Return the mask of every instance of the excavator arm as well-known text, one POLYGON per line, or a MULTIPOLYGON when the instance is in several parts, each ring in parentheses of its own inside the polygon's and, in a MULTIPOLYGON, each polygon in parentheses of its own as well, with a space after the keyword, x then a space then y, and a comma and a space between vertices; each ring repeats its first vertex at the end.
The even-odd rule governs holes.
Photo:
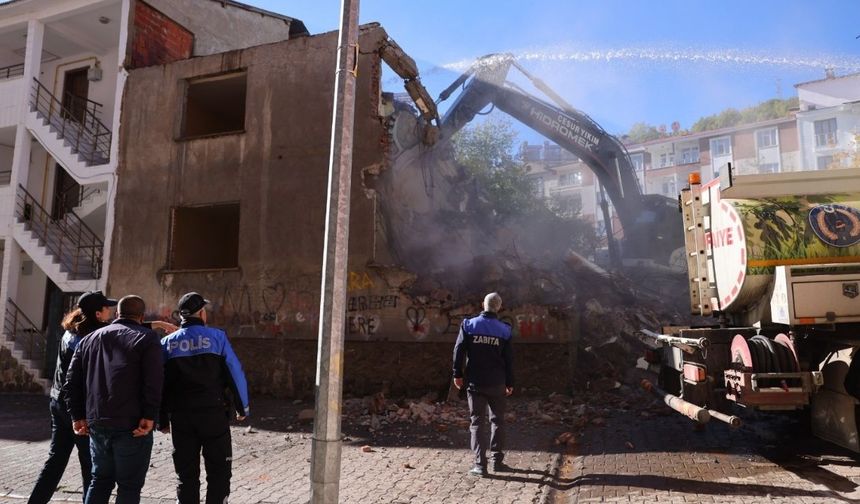
MULTIPOLYGON (((440 133, 443 138, 449 138, 490 105, 506 113, 578 157, 593 171, 612 202, 622 226, 624 235, 622 255, 625 259, 649 259, 659 264, 668 265, 673 252, 683 247, 683 229, 676 201, 661 196, 643 194, 625 148, 617 138, 608 133, 586 114, 572 107, 547 86, 516 63, 510 54, 484 56, 480 59, 441 94, 439 101, 445 101, 458 87, 464 88, 441 120, 440 133), (552 104, 534 97, 506 79, 512 66, 517 68, 558 105, 552 104)), ((612 240, 611 223, 607 222, 608 235, 612 240)))

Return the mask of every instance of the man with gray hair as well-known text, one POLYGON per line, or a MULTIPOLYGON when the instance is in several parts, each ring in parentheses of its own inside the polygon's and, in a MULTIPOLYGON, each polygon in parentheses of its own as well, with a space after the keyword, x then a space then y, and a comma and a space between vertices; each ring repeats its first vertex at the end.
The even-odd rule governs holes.
POLYGON ((487 476, 486 437, 486 422, 488 407, 491 426, 489 447, 492 453, 494 472, 501 472, 509 469, 503 462, 506 397, 513 393, 513 364, 511 338, 512 334, 510 325, 497 319, 503 301, 498 293, 493 292, 484 296, 483 311, 479 316, 463 320, 454 349, 453 364, 454 385, 460 390, 467 381, 467 393, 471 422, 471 445, 475 458, 470 474, 481 477, 487 476), (465 381, 463 370, 465 362, 465 381))

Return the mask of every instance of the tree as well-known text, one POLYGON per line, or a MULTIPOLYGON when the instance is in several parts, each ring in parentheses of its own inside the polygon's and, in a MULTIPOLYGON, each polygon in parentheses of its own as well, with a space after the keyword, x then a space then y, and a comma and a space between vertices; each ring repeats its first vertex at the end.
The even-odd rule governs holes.
POLYGON ((641 143, 661 138, 661 134, 657 128, 644 122, 634 123, 627 135, 629 143, 641 143))
POLYGON ((513 149, 517 136, 509 119, 491 118, 484 121, 464 128, 455 134, 452 141, 456 161, 474 177, 497 214, 506 216, 526 214, 540 204, 534 193, 534 183, 527 175, 524 163, 513 155, 513 149))
POLYGON ((739 110, 732 108, 728 108, 716 114, 700 118, 690 129, 694 132, 707 131, 783 117, 787 116, 790 110, 798 106, 797 97, 786 99, 773 99, 762 102, 754 106, 739 110))
POLYGON ((458 163, 467 168, 474 174, 487 174, 504 169, 522 167, 522 163, 515 159, 513 155, 513 149, 517 136, 510 121, 498 118, 490 118, 484 121, 464 128, 457 132, 452 140, 455 151, 455 156, 458 163))
POLYGON ((555 237, 570 237, 565 247, 572 247, 581 252, 592 252, 597 243, 593 226, 580 218, 580 208, 573 208, 569 205, 559 205, 557 201, 543 198, 535 193, 534 181, 529 176, 524 162, 512 154, 517 136, 510 121, 502 118, 489 118, 484 121, 462 129, 452 138, 455 160, 473 177, 482 198, 486 199, 499 225, 518 223, 518 227, 528 229, 533 233, 540 229, 555 237))

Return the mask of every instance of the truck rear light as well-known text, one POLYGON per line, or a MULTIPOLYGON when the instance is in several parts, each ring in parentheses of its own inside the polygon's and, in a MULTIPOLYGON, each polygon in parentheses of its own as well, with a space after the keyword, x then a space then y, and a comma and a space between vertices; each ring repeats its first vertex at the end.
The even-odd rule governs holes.
POLYGON ((700 383, 706 381, 707 377, 707 369, 704 365, 693 363, 689 363, 685 362, 683 366, 683 375, 685 381, 693 383, 700 383))

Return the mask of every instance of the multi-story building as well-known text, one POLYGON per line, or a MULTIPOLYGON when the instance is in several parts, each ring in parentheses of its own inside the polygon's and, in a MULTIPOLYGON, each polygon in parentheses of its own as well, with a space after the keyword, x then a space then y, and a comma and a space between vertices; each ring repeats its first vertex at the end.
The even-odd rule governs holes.
POLYGON ((535 192, 541 197, 551 199, 560 211, 571 214, 578 214, 583 218, 592 222, 602 221, 602 217, 595 213, 598 201, 596 178, 589 167, 568 151, 555 144, 546 142, 541 145, 523 144, 520 155, 530 178, 534 184, 535 192))
POLYGON ((135 124, 123 124, 121 102, 129 69, 281 40, 305 33, 303 23, 231 1, 195 0, 80 0, 59 2, 54 0, 14 0, 0 5, 0 237, 3 253, 0 293, 3 328, 0 338, 0 369, 14 369, 14 383, 3 383, 6 388, 31 389, 46 386, 58 338, 60 318, 82 291, 106 287, 114 228, 114 201, 120 146, 117 133, 123 128, 135 129, 135 124))
POLYGON ((801 111, 797 114, 798 129, 803 163, 807 169, 828 169, 844 167, 860 167, 860 73, 839 77, 829 71, 825 79, 796 84, 801 111))
MULTIPOLYGON (((860 73, 837 77, 829 69, 825 79, 796 84, 800 109, 787 117, 715 130, 666 137, 626 146, 643 192, 675 198, 692 171, 700 172, 704 181, 715 179, 730 162, 736 173, 743 174, 860 167, 860 73)), ((550 188, 559 187, 568 175, 556 165, 569 169, 582 166, 568 153, 561 151, 562 162, 557 162, 559 146, 545 145, 524 145, 521 149, 522 156, 529 165, 540 194, 546 198, 552 195, 550 188)), ((576 194, 595 194, 591 172, 585 166, 576 194)), ((581 197, 582 216, 598 215, 597 198, 581 197)))
MULTIPOLYGON (((794 171, 801 169, 801 159, 798 145, 797 122, 793 116, 772 120, 692 134, 673 136, 627 146, 629 156, 643 192, 676 198, 691 172, 700 172, 704 181, 717 177, 730 163, 735 171, 740 174, 794 171)), ((585 219, 595 223, 599 234, 604 230, 599 186, 591 169, 573 155, 556 145, 545 142, 543 145, 525 144, 520 147, 520 156, 525 163, 539 196, 560 200, 562 206, 576 210, 585 219)))
POLYGON ((777 119, 708 131, 664 138, 628 146, 631 159, 645 193, 662 195, 675 198, 691 172, 700 172, 703 182, 715 178, 730 164, 737 174, 770 173, 801 170, 800 156, 797 138, 797 123, 793 116, 777 119))

